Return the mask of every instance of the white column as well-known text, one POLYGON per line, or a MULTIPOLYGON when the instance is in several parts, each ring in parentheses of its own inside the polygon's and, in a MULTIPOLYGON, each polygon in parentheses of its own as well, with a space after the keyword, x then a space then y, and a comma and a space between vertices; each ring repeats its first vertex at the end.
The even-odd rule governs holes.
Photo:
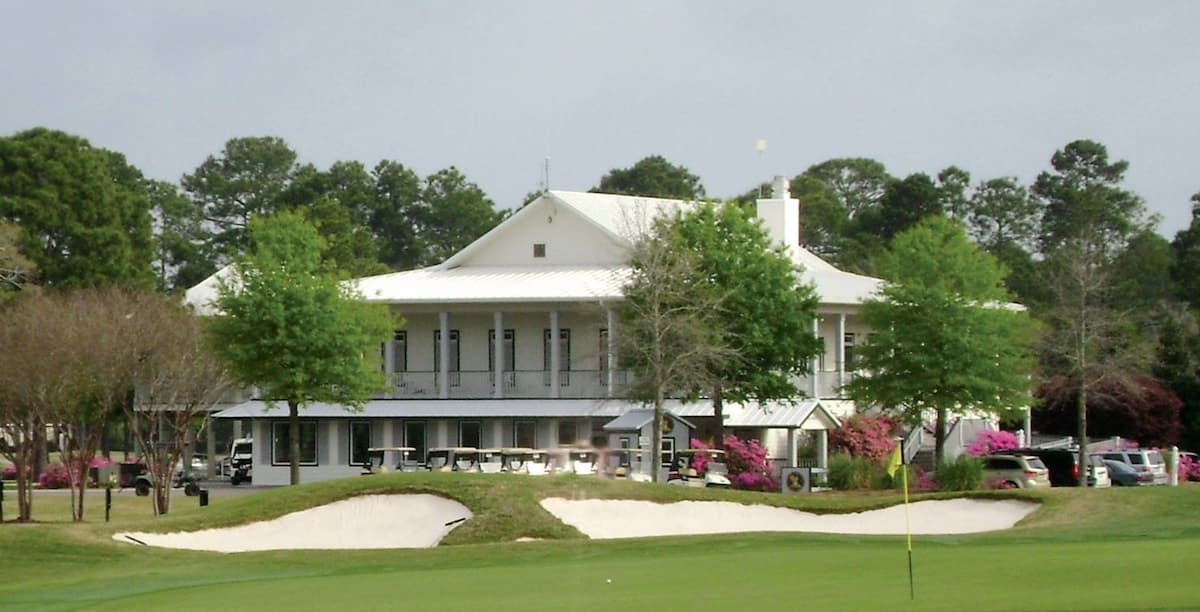
MULTIPOLYGON (((816 357, 810 358, 810 368, 809 393, 810 397, 815 398, 819 397, 818 392, 818 361, 816 357)), ((814 336, 819 337, 819 317, 812 320, 812 332, 814 336)))
POLYGON ((606 382, 607 390, 607 397, 615 397, 615 372, 617 359, 615 339, 616 337, 616 317, 613 309, 609 308, 606 312, 606 321, 608 333, 607 337, 606 356, 607 378, 606 382))
POLYGON ((796 467, 798 463, 798 441, 797 430, 794 428, 788 428, 787 433, 787 442, 788 450, 787 465, 790 467, 796 467))
POLYGON ((439 376, 439 399, 447 399, 449 395, 449 327, 448 312, 442 310, 439 314, 439 323, 440 335, 439 339, 440 363, 438 364, 439 376))
POLYGON ((390 419, 376 419, 377 426, 383 427, 381 438, 381 446, 386 448, 387 447, 402 446, 402 445, 393 440, 393 421, 390 419))
POLYGON ((493 313, 494 337, 494 351, 493 362, 495 366, 493 374, 495 378, 494 393, 494 397, 497 399, 503 398, 505 364, 504 363, 504 343, 505 345, 503 322, 503 314, 500 310, 493 313))
POLYGON ((550 345, 551 353, 550 364, 551 398, 560 398, 559 372, 561 368, 559 314, 557 310, 553 310, 549 312, 550 322, 550 345))
POLYGON ((827 468, 828 452, 828 430, 822 429, 817 431, 817 452, 818 468, 827 468))
POLYGON ((846 384, 845 342, 845 335, 846 331, 845 327, 846 319, 846 315, 842 313, 838 315, 836 338, 835 337, 836 355, 836 360, 838 372, 838 382, 839 388, 846 384))

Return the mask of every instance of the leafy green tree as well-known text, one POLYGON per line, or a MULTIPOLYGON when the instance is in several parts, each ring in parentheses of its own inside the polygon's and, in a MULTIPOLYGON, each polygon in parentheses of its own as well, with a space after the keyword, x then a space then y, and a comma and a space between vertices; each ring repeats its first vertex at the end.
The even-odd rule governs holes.
POLYGON ((614 169, 602 177, 598 186, 592 189, 593 192, 691 200, 703 198, 705 191, 698 176, 694 175, 685 167, 673 164, 660 155, 652 155, 639 161, 629 168, 614 169))
POLYGON ((388 268, 379 262, 380 246, 372 232, 369 224, 375 208, 375 182, 360 162, 337 161, 325 172, 310 165, 303 165, 298 168, 290 184, 280 197, 282 203, 288 210, 303 210, 306 218, 315 226, 325 242, 323 257, 339 270, 353 277, 364 276, 386 272, 388 268))
POLYGON ((890 240, 895 236, 927 217, 942 214, 941 195, 936 185, 928 175, 917 173, 900 180, 889 183, 881 200, 877 214, 861 220, 862 227, 884 240, 890 240))
POLYGON ((940 210, 949 218, 965 224, 968 213, 971 196, 970 192, 971 174, 964 169, 951 165, 937 174, 937 191, 940 210))
MULTIPOLYGON (((652 405, 655 416, 652 429, 651 449, 655 453, 661 446, 665 402, 669 398, 693 398, 710 385, 709 373, 717 362, 735 357, 724 343, 716 314, 724 296, 708 290, 698 290, 691 281, 700 275, 700 264, 697 252, 680 248, 671 219, 659 218, 653 220, 632 218, 631 223, 649 226, 630 228, 635 232, 630 258, 632 275, 623 289, 624 299, 618 310, 620 318, 619 351, 622 361, 634 375, 629 391, 631 398, 652 405)), ((652 480, 659 481, 659 470, 651 471, 652 480)))
POLYGON ((271 214, 281 209, 281 196, 288 187, 297 170, 297 154, 282 138, 268 136, 235 138, 227 141, 221 153, 215 156, 210 156, 191 173, 183 175, 182 186, 201 210, 205 221, 212 226, 211 242, 221 263, 240 255, 247 246, 247 227, 254 216, 271 214))
MULTIPOLYGON (((1124 161, 1109 162, 1106 147, 1093 141, 1077 139, 1051 157, 1051 171, 1040 173, 1031 191, 1043 209, 1039 242, 1044 260, 1038 265, 1049 298, 1038 314, 1047 324, 1047 333, 1043 334, 1042 369, 1047 376, 1056 376, 1079 385, 1075 398, 1078 439, 1088 438, 1087 410, 1090 388, 1116 384, 1133 385, 1131 377, 1146 373, 1153 345, 1145 327, 1137 322, 1140 313, 1120 307, 1115 261, 1135 237, 1151 226, 1141 199, 1121 186, 1128 163, 1124 161)), ((1084 448, 1080 449, 1080 462, 1086 461, 1084 448)), ((1085 484, 1085 474, 1080 474, 1080 485, 1085 484)))
POLYGON ((1145 230, 1132 237, 1124 249, 1114 258, 1113 269, 1115 288, 1113 297, 1118 308, 1142 312, 1147 318, 1155 316, 1169 303, 1173 300, 1177 292, 1171 274, 1174 256, 1169 242, 1155 231, 1145 230))
POLYGON ((970 241, 961 226, 937 214, 925 219, 896 237, 891 248, 880 257, 877 266, 887 280, 880 299, 865 301, 859 316, 874 331, 860 351, 860 366, 871 375, 857 377, 847 385, 848 395, 864 405, 880 405, 885 411, 897 413, 911 424, 921 423, 929 410, 936 414, 936 457, 939 465, 944 458, 944 438, 948 413, 953 410, 975 410, 1004 415, 1028 404, 1032 357, 1029 349, 1033 328, 1027 313, 1007 307, 1009 296, 1003 285, 1004 268, 970 241))
POLYGON ((0 305, 8 297, 12 296, 29 282, 36 271, 33 263, 26 258, 19 248, 21 241, 21 227, 12 222, 0 220, 0 305))
POLYGON ((1105 145, 1089 140, 1075 140, 1054 153, 1051 160, 1052 171, 1041 172, 1035 181, 1032 192, 1042 206, 1040 245, 1043 253, 1049 255, 1060 243, 1076 238, 1080 227, 1088 227, 1097 237, 1094 243, 1105 250, 1105 257, 1111 257, 1133 236, 1150 227, 1141 198, 1121 187, 1129 162, 1122 160, 1110 163, 1105 145))
POLYGON ((119 154, 94 147, 83 138, 44 128, 34 128, 0 140, 0 218, 15 222, 23 228, 21 251, 38 268, 40 281, 48 287, 65 287, 112 283, 143 286, 152 282, 150 263, 152 255, 151 216, 141 174, 119 154))
POLYGON ((423 249, 420 264, 429 265, 443 261, 500 223, 508 215, 496 210, 493 203, 478 185, 471 182, 456 168, 450 167, 428 176, 425 180, 422 192, 423 209, 420 214, 420 239, 423 249))
POLYGON ((321 259, 322 242, 316 230, 296 213, 282 213, 252 220, 250 224, 251 251, 236 262, 234 280, 221 286, 215 305, 220 313, 207 328, 212 349, 226 365, 235 384, 259 387, 270 401, 282 401, 288 406, 291 484, 298 484, 300 451, 299 410, 311 402, 339 403, 351 410, 359 409, 384 383, 376 362, 370 357, 395 326, 384 306, 367 303, 336 279, 321 259))
POLYGON ((795 398, 799 393, 792 381, 793 377, 808 373, 810 359, 822 350, 821 341, 811 331, 819 299, 813 287, 797 283, 798 271, 784 247, 771 245, 771 240, 752 214, 732 204, 716 206, 706 203, 674 219, 672 235, 677 250, 695 254, 698 275, 689 281, 690 286, 722 298, 716 314, 718 328, 724 337, 723 343, 737 358, 711 364, 708 391, 718 423, 715 439, 719 441, 725 438, 720 424, 723 401, 763 401, 795 398))
POLYGON ((423 262, 423 248, 417 231, 423 221, 422 190, 422 179, 416 172, 395 161, 383 160, 376 165, 372 172, 375 184, 374 208, 371 212, 369 224, 378 244, 380 260, 392 270, 405 270, 415 268, 423 262))
POLYGON ((808 176, 819 180, 828 186, 846 211, 848 219, 854 219, 866 211, 877 208, 889 184, 894 180, 888 173, 884 165, 876 160, 865 158, 835 158, 811 166, 800 176, 808 176))
POLYGON ((1200 284, 1195 281, 1200 278, 1200 191, 1191 197, 1192 205, 1192 217, 1189 227, 1178 232, 1170 244, 1174 254, 1174 260, 1171 270, 1172 277, 1176 284, 1178 298, 1185 301, 1194 308, 1200 308, 1200 284))
POLYGON ((1159 339, 1156 354, 1156 362, 1152 368, 1153 375, 1175 394, 1181 402, 1180 415, 1182 430, 1180 443, 1187 449, 1200 448, 1200 336, 1194 315, 1185 310, 1166 315, 1159 326, 1159 339))
POLYGON ((173 184, 162 181, 147 181, 147 192, 156 225, 153 264, 160 288, 169 291, 185 289, 199 283, 216 271, 215 257, 211 250, 201 210, 173 184))

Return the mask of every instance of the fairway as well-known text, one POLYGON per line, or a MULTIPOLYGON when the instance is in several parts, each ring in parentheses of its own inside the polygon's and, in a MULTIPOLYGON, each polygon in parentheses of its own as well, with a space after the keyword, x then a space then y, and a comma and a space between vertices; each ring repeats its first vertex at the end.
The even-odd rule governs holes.
MULTIPOLYGON (((103 541, 116 528, 102 524, 3 525, 0 530, 1 609, 342 610, 412 609, 592 610, 709 609, 920 610, 1090 610, 1193 609, 1199 604, 1200 524, 1193 515, 1200 502, 1200 487, 1100 491, 1056 490, 1044 494, 1045 507, 1013 530, 976 535, 920 537, 914 541, 915 599, 910 601, 903 537, 784 534, 748 534, 594 541, 544 527, 545 541, 485 543, 499 532, 513 533, 541 520, 534 500, 551 494, 596 497, 643 495, 665 501, 683 496, 773 499, 752 494, 680 491, 577 480, 448 479, 433 475, 420 479, 418 488, 455 496, 476 510, 475 526, 454 531, 457 541, 430 550, 294 551, 222 554, 148 548, 103 541), (484 519, 489 509, 508 508, 503 519, 484 519)), ((268 505, 285 505, 380 488, 374 484, 401 481, 363 479, 269 491, 219 503, 208 516, 190 507, 162 519, 131 518, 120 526, 161 524, 175 527, 230 520, 268 505)), ((806 502, 846 510, 879 504, 869 496, 833 495, 808 497, 806 502)), ((803 506, 807 499, 773 497, 803 506)))

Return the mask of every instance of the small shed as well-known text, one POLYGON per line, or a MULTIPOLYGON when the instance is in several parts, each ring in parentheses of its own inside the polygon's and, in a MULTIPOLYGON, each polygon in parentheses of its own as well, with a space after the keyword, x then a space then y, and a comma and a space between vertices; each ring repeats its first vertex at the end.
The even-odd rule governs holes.
MULTIPOLYGON (((634 409, 626 412, 604 425, 603 429, 608 436, 609 448, 649 448, 653 434, 654 409, 634 409)), ((663 419, 663 436, 661 454, 662 465, 669 466, 675 461, 675 449, 689 449, 690 439, 695 428, 692 423, 669 412, 665 412, 663 419)))
POLYGON ((827 468, 828 452, 828 431, 841 425, 839 419, 825 408, 819 400, 807 399, 796 403, 776 402, 762 405, 745 407, 726 416, 724 426, 731 429, 756 430, 756 436, 763 440, 770 431, 786 432, 786 446, 784 464, 789 467, 798 465, 797 458, 799 435, 809 435, 815 437, 817 467, 827 468))

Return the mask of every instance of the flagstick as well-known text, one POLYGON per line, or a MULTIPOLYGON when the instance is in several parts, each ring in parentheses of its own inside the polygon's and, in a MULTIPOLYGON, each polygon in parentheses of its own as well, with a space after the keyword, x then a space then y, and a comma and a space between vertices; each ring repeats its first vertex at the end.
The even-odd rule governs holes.
POLYGON ((915 600, 915 596, 913 576, 912 551, 912 543, 909 513, 909 503, 907 473, 907 465, 902 465, 902 478, 904 493, 905 521, 905 525, 907 545, 908 566, 910 589, 910 600, 915 600))

